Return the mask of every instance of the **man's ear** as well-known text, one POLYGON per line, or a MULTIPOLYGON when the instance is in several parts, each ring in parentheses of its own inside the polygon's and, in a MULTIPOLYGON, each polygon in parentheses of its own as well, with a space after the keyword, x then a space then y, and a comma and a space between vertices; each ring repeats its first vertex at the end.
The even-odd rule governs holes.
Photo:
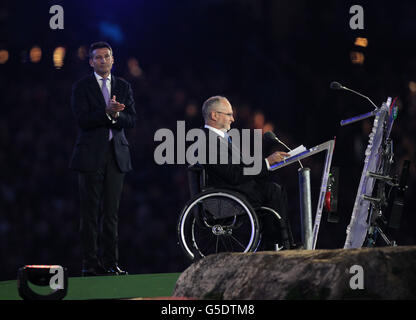
POLYGON ((211 110, 210 115, 211 120, 216 121, 217 119, 217 112, 213 111, 212 112, 211 110))
POLYGON ((90 57, 89 62, 90 66, 93 67, 93 62, 91 58, 90 57))

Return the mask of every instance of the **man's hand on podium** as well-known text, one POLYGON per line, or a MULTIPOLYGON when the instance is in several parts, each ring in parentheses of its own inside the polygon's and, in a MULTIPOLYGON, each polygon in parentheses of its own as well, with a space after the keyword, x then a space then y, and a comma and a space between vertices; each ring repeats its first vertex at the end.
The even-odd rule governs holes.
POLYGON ((273 165, 276 163, 283 161, 285 158, 290 157, 290 154, 282 151, 277 151, 267 157, 267 159, 269 163, 269 165, 273 165))

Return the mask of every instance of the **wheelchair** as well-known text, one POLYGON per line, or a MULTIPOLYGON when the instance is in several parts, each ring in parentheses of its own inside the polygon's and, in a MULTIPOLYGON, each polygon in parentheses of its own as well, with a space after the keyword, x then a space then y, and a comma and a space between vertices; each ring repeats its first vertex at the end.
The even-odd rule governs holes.
MULTIPOLYGON (((188 167, 187 174, 191 198, 182 210, 177 225, 177 234, 180 246, 188 258, 195 261, 208 255, 223 252, 255 252, 264 238, 261 217, 266 214, 271 214, 280 224, 282 219, 278 212, 266 206, 253 207, 241 193, 228 189, 206 188, 206 171, 202 165, 195 164, 188 167)), ((274 250, 280 250, 277 246, 274 250)))

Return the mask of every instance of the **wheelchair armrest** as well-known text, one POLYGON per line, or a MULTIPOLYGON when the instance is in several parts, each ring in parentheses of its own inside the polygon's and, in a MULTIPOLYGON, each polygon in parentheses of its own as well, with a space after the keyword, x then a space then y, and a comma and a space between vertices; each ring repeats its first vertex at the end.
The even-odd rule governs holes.
POLYGON ((203 165, 197 163, 197 164, 192 165, 188 166, 188 180, 191 197, 204 190, 206 186, 206 173, 205 169, 203 165))
POLYGON ((188 166, 188 179, 190 179, 190 175, 197 174, 199 178, 199 192, 206 188, 206 171, 204 166, 198 163, 188 166))

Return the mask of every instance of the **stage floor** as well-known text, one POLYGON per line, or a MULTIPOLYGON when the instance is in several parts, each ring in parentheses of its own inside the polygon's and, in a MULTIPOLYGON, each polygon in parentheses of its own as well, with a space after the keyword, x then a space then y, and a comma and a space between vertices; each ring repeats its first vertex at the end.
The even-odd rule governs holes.
MULTIPOLYGON (((68 292, 64 300, 112 299, 143 298, 166 297, 170 297, 180 273, 161 273, 159 274, 142 274, 122 276, 81 277, 73 277, 68 279, 68 292)), ((0 281, 0 300, 21 300, 18 292, 16 280, 0 281)), ((33 285, 29 285, 36 292, 44 294, 50 292, 51 289, 33 285)))

